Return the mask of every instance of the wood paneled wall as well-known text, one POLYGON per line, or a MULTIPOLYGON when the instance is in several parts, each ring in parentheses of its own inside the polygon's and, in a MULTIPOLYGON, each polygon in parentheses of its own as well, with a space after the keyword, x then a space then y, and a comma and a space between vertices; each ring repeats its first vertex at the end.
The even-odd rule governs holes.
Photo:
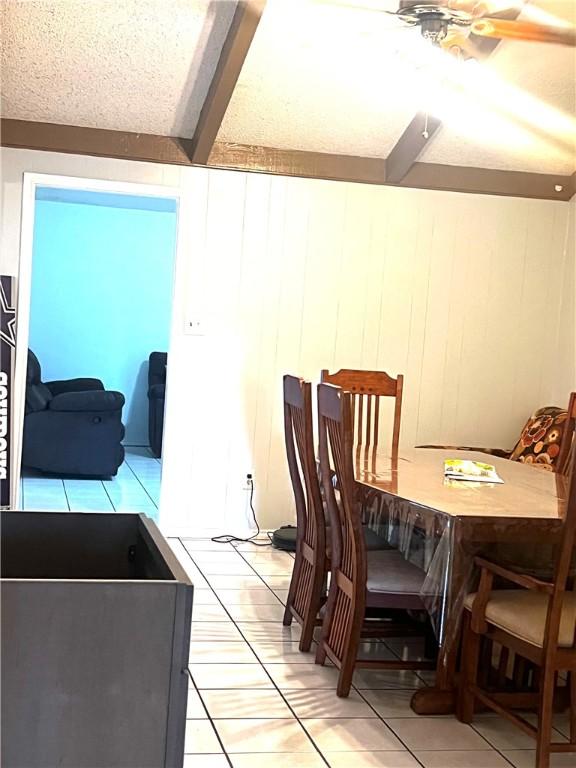
POLYGON ((407 445, 429 442, 467 443, 505 447, 511 445, 531 410, 546 403, 567 401, 574 350, 560 348, 567 340, 559 332, 575 283, 567 283, 566 233, 568 206, 556 203, 418 191, 200 170, 189 180, 195 203, 190 210, 191 245, 185 305, 205 318, 207 337, 184 340, 190 361, 202 359, 197 413, 190 421, 191 434, 202 434, 200 442, 191 439, 187 467, 200 505, 226 512, 226 524, 232 527, 246 500, 241 485, 247 470, 255 477, 257 511, 264 526, 291 521, 292 503, 285 467, 282 427, 281 378, 288 371, 316 381, 321 368, 357 367, 376 368, 406 375, 401 442, 407 445), (201 490, 210 487, 210 500, 201 490))
MULTIPOLYGON (((50 172, 174 184, 182 189, 181 225, 182 257, 177 267, 170 355, 161 520, 166 531, 183 532, 205 528, 240 532, 248 516, 248 494, 243 488, 247 471, 255 477, 255 507, 264 528, 293 521, 293 505, 286 472, 282 428, 281 378, 286 371, 317 380, 321 368, 367 367, 406 375, 401 442, 407 446, 427 442, 466 443, 506 447, 512 444, 529 412, 540 405, 567 402, 568 391, 576 386, 574 370, 574 250, 570 250, 569 203, 412 190, 200 169, 170 168, 134 163, 55 155, 60 171, 51 166, 50 172), (204 336, 189 336, 183 331, 189 319, 201 319, 204 336), (139 166, 141 179, 132 175, 139 166)), ((17 152, 19 166, 36 172, 35 153, 17 152)))

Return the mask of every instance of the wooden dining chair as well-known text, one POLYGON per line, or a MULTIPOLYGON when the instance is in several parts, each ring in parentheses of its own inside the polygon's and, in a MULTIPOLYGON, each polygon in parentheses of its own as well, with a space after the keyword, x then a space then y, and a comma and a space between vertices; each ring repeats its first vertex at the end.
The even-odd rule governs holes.
POLYGON ((302 627, 299 649, 306 652, 310 649, 319 611, 326 588, 325 584, 328 565, 326 554, 326 530, 324 510, 317 473, 313 434, 311 392, 311 384, 293 376, 284 375, 284 423, 286 450, 290 477, 295 498, 297 525, 295 559, 284 615, 283 624, 288 627, 294 617, 302 627))
POLYGON ((398 455, 401 420, 403 381, 402 375, 393 378, 383 371, 375 371, 351 369, 342 369, 332 374, 327 370, 321 370, 321 382, 335 385, 351 393, 352 422, 354 431, 354 441, 357 446, 378 446, 379 440, 380 414, 381 398, 386 397, 394 398, 394 417, 392 433, 392 456, 398 455))
MULTIPOLYGON (((353 455, 352 394, 329 384, 319 384, 318 391, 319 445, 321 473, 325 498, 331 522, 332 567, 329 591, 316 658, 317 663, 324 664, 327 656, 339 669, 337 696, 346 697, 349 693, 355 667, 394 669, 429 669, 434 667, 434 662, 398 660, 358 659, 358 653, 367 611, 372 609, 425 611, 420 595, 425 573, 407 561, 398 551, 368 551, 363 537, 360 508, 356 502, 353 455), (332 469, 335 475, 338 491, 338 500, 332 476, 332 469)), ((414 628, 406 613, 406 620, 390 628, 399 635, 407 633, 407 627, 414 628)))
POLYGON ((462 667, 457 712, 459 720, 468 723, 472 722, 476 702, 488 707, 512 722, 536 740, 536 768, 549 768, 551 753, 576 752, 576 594, 571 570, 576 543, 576 456, 573 456, 567 501, 557 553, 553 579, 544 580, 512 570, 479 557, 474 560, 480 571, 479 591, 468 596, 465 603, 462 667), (508 707, 501 692, 489 690, 479 682, 479 658, 481 642, 496 643, 536 666, 539 670, 538 719, 537 727, 508 707), (570 743, 552 743, 553 700, 559 671, 569 671, 568 693, 570 700, 570 743), (516 589, 493 589, 495 578, 509 582, 516 589))
MULTIPOLYGON (((325 601, 327 586, 327 575, 330 570, 331 551, 331 533, 321 493, 314 447, 311 393, 311 383, 287 374, 284 378, 284 418, 286 453, 295 502, 297 519, 295 559, 283 620, 284 626, 289 626, 294 618, 302 627, 299 649, 304 652, 309 650, 312 642, 314 628, 320 624, 319 611, 325 601)), ((369 550, 382 550, 391 548, 385 540, 365 525, 362 532, 366 546, 369 550)))
POLYGON ((564 426, 558 458, 558 471, 567 475, 572 464, 573 455, 576 451, 576 392, 572 392, 570 396, 567 415, 567 420, 564 426))

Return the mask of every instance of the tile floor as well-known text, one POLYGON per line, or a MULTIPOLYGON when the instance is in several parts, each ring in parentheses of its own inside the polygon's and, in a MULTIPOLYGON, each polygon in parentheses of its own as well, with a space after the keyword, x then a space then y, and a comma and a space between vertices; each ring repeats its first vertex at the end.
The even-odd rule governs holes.
MULTIPOLYGON (((248 544, 220 545, 204 539, 170 539, 170 544, 195 585, 189 670, 190 676, 184 768, 415 768, 534 768, 533 741, 495 715, 480 715, 472 726, 462 724, 452 717, 417 717, 408 706, 413 690, 426 684, 425 678, 410 672, 358 671, 349 699, 338 699, 335 693, 336 669, 316 666, 312 655, 298 652, 299 626, 283 627, 282 617, 293 561, 289 554, 248 544)), ((395 657, 421 653, 417 641, 366 642, 364 651, 395 657)), ((553 768, 576 768, 576 755, 555 755, 553 768)), ((557 719, 557 740, 564 740, 568 725, 566 717, 557 719)))
POLYGON ((161 461, 153 456, 148 447, 126 447, 125 461, 120 467, 116 476, 109 480, 75 479, 65 479, 55 478, 25 469, 25 476, 21 479, 22 505, 23 510, 74 511, 134 512, 143 513, 156 520, 158 515, 160 487, 161 461))

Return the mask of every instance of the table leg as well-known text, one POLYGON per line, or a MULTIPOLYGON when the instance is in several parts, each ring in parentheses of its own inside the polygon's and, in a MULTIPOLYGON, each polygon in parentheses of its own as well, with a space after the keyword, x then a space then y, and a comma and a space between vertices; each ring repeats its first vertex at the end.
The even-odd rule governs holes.
POLYGON ((448 565, 446 588, 446 624, 443 643, 438 650, 435 685, 417 690, 411 700, 411 707, 416 714, 427 715, 451 714, 455 713, 457 685, 456 677, 461 629, 461 603, 469 577, 469 559, 461 545, 461 529, 456 520, 450 534, 450 544, 451 560, 448 565))

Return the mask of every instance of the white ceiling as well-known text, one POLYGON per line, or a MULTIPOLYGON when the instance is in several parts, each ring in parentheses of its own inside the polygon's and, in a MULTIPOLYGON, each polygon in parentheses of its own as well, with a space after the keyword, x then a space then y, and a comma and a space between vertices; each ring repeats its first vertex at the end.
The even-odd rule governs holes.
MULTIPOLYGON (((464 65, 429 48, 415 29, 400 29, 395 19, 385 14, 311 0, 269 0, 217 140, 285 148, 385 158, 417 110, 427 110, 442 117, 443 125, 421 157, 422 161, 554 173, 572 173, 576 167, 576 50, 544 44, 502 42, 487 63, 478 66, 464 65)), ((3 0, 2 115, 8 117, 186 137, 191 137, 236 4, 225 0, 3 0)), ((547 12, 575 22, 576 0, 537 1, 547 12)), ((352 5, 372 4, 394 10, 397 0, 345 0, 352 5)))

